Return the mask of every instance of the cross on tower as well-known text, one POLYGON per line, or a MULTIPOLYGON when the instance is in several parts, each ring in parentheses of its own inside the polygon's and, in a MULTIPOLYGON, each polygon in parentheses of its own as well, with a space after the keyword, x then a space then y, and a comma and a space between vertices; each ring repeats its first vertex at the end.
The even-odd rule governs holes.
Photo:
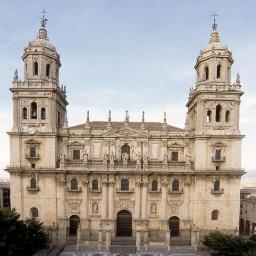
POLYGON ((216 17, 220 16, 214 12, 211 16, 215 19, 213 20, 214 22, 212 26, 213 31, 216 31, 217 30, 216 17))
POLYGON ((47 13, 44 8, 43 11, 40 13, 42 13, 41 22, 41 26, 44 27, 45 27, 46 23, 46 22, 49 20, 45 18, 45 14, 47 13))

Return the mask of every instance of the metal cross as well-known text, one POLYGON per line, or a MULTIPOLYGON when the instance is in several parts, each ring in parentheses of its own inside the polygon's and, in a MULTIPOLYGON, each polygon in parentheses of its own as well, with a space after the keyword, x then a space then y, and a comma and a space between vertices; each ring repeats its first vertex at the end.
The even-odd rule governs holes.
POLYGON ((214 12, 211 16, 214 17, 214 22, 212 26, 212 27, 214 31, 217 30, 216 17, 220 16, 214 12))
POLYGON ((49 20, 45 18, 45 14, 47 13, 44 8, 43 11, 41 13, 43 14, 41 18, 41 26, 44 27, 45 27, 46 23, 46 22, 49 20))

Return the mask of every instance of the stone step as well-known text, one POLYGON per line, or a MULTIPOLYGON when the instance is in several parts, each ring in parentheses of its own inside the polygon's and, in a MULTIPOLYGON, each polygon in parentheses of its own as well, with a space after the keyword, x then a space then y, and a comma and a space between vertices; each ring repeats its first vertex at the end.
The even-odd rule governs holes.
POLYGON ((124 254, 135 253, 136 251, 136 246, 134 245, 112 245, 110 248, 111 252, 114 253, 119 253, 124 254))
POLYGON ((117 238, 113 238, 111 241, 111 244, 114 245, 135 245, 136 243, 136 242, 135 238, 131 237, 115 237, 117 238))

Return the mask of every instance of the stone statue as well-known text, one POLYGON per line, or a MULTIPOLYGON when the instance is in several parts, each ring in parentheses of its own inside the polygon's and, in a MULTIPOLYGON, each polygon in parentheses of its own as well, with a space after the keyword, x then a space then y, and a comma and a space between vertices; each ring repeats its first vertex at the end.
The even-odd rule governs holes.
POLYGON ((114 167, 115 156, 114 155, 113 150, 110 155, 110 166, 113 167, 114 167))
POLYGON ((107 165, 108 161, 108 154, 105 154, 104 157, 103 161, 103 165, 107 165))
POLYGON ((92 206, 92 212, 94 213, 98 213, 98 205, 95 201, 92 206))
POLYGON ((186 155, 186 166, 191 166, 191 155, 187 154, 189 155, 186 155))
POLYGON ((60 156, 60 168, 63 169, 66 167, 65 164, 65 156, 66 155, 62 154, 60 156))
POLYGON ((167 164, 168 162, 168 156, 166 151, 163 157, 163 163, 167 164))
POLYGON ((129 155, 127 153, 123 153, 122 155, 123 163, 124 167, 127 167, 128 163, 128 159, 129 155))
POLYGON ((144 168, 148 168, 148 158, 146 154, 143 154, 143 166, 144 168))

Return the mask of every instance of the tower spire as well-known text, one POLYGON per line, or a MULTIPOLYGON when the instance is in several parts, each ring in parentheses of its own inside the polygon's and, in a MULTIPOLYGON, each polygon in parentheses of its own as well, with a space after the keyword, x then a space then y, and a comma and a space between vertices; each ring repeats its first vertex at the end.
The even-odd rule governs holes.
POLYGON ((46 19, 45 15, 47 12, 45 10, 45 9, 40 13, 42 13, 42 17, 40 17, 41 21, 40 20, 41 26, 39 30, 38 38, 41 39, 49 40, 48 39, 47 32, 45 28, 46 24, 46 21, 47 23, 48 19, 46 19))
POLYGON ((213 31, 217 31, 217 28, 216 17, 220 16, 214 12, 211 16, 213 17, 213 23, 212 27, 213 31))
POLYGON ((43 11, 40 13, 42 13, 41 22, 41 27, 44 27, 45 29, 46 23, 48 20, 49 19, 45 18, 45 14, 47 13, 44 8, 43 11))
POLYGON ((216 17, 220 16, 214 12, 211 16, 213 17, 213 23, 212 28, 213 32, 211 34, 209 43, 221 42, 220 41, 219 34, 217 30, 217 28, 216 17))

